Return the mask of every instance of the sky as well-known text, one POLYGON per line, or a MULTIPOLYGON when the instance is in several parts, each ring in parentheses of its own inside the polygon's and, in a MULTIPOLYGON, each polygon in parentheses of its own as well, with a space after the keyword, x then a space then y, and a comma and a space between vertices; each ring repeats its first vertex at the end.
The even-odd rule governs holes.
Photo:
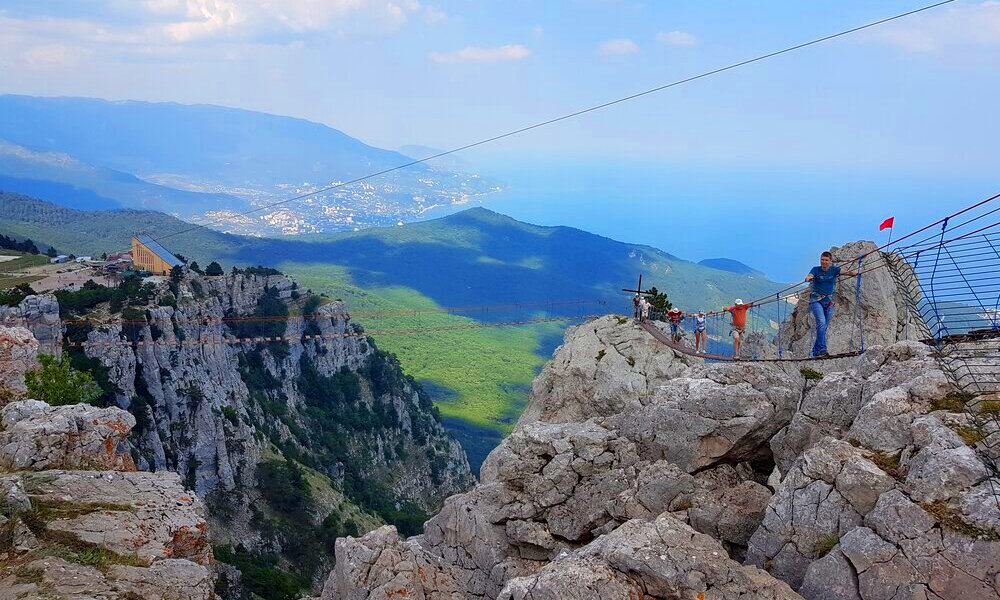
MULTIPOLYGON (((531 0, 0 0, 0 92, 218 104, 300 117, 330 125, 371 144, 392 149, 408 143, 449 148, 921 6, 914 0, 715 1, 531 0)), ((819 246, 872 234, 869 221, 898 210, 911 223, 1000 191, 997 103, 1000 93, 1000 1, 960 1, 867 31, 665 91, 469 152, 467 158, 488 174, 502 176, 512 191, 492 207, 547 224, 567 223, 696 259, 754 249, 744 261, 786 280, 806 264, 819 246), (629 220, 638 211, 656 218, 629 220), (775 240, 776 226, 789 233, 775 240)))

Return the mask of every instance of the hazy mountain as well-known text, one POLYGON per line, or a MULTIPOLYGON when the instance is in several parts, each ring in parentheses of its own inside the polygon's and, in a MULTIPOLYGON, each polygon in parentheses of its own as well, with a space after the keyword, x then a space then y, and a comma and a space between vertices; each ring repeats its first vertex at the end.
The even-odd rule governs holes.
POLYGON ((37 151, 61 152, 88 163, 144 176, 167 173, 236 186, 256 185, 271 186, 281 183, 325 182, 352 178, 407 162, 402 154, 369 146, 333 128, 304 120, 239 109, 207 105, 184 105, 173 103, 119 102, 82 98, 46 98, 3 94, 0 98, 0 138, 37 151))
POLYGON ((0 140, 0 189, 41 198, 66 207, 89 210, 131 207, 142 208, 186 216, 200 214, 208 207, 220 210, 243 210, 247 208, 246 202, 232 196, 192 192, 146 182, 128 173, 91 165, 59 152, 38 152, 0 140))
MULTIPOLYGON (((428 161, 427 165, 433 168, 450 170, 455 171, 468 171, 473 168, 471 164, 456 154, 451 154, 428 161)), ((447 152, 442 149, 418 145, 405 145, 398 149, 400 153, 415 160, 422 160, 447 152)))
POLYGON ((698 264, 711 268, 739 274, 759 276, 765 276, 764 273, 734 259, 724 258, 712 258, 699 261, 698 264))
POLYGON ((219 106, 0 95, 0 175, 6 188, 76 208, 150 208, 209 223, 227 231, 248 234, 292 234, 341 231, 415 220, 432 208, 464 202, 497 189, 497 184, 475 174, 449 171, 444 165, 415 165, 365 182, 310 196, 307 200, 264 208, 268 204, 412 162, 409 156, 369 145, 328 126, 305 120, 219 106), (251 206, 259 210, 249 217, 238 214, 251 206))

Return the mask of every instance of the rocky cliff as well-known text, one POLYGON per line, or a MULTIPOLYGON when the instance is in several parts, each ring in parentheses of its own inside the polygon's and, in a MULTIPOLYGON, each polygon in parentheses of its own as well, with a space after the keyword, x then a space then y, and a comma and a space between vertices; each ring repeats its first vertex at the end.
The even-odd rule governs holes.
POLYGON ((704 363, 660 345, 626 319, 606 316, 568 331, 565 342, 534 383, 531 404, 512 434, 488 457, 476 488, 448 499, 443 510, 426 523, 423 535, 401 541, 391 527, 336 541, 337 563, 324 588, 323 600, 351 600, 411 597, 445 600, 635 599, 708 600, 750 599, 869 600, 1000 598, 1000 510, 983 456, 982 433, 969 426, 968 405, 995 411, 997 398, 970 399, 955 390, 926 345, 896 340, 899 315, 882 311, 895 304, 890 280, 871 279, 873 290, 862 298, 862 318, 877 324, 867 354, 817 372, 800 363, 704 363))
POLYGON ((19 306, 0 310, 0 322, 24 326, 39 335, 37 353, 53 353, 62 350, 77 369, 92 371, 105 392, 99 402, 125 408, 137 421, 125 448, 141 471, 178 473, 185 485, 207 500, 209 529, 214 544, 238 546, 237 556, 280 556, 280 562, 305 577, 320 573, 331 564, 333 535, 364 531, 387 521, 411 531, 449 495, 466 489, 474 482, 463 450, 445 432, 424 393, 402 373, 395 358, 380 351, 346 313, 344 305, 299 291, 292 281, 278 273, 248 271, 213 277, 186 274, 183 278, 130 282, 113 291, 91 285, 80 291, 28 298, 19 306), (66 330, 59 327, 60 302, 66 330))
POLYGON ((177 473, 137 473, 129 455, 118 452, 135 421, 131 414, 117 408, 99 408, 83 405, 55 407, 29 399, 9 404, 0 411, 0 598, 7 600, 40 600, 59 599, 90 600, 208 600, 213 597, 212 554, 208 539, 203 505, 194 493, 185 489, 177 473))

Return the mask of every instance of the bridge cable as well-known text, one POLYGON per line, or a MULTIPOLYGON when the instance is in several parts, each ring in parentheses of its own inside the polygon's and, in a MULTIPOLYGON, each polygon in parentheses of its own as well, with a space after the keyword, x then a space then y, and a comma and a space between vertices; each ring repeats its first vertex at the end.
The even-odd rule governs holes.
MULTIPOLYGON (((795 45, 734 63, 682 79, 582 109, 470 143, 420 159, 417 159, 344 182, 333 184, 320 189, 268 204, 234 215, 227 216, 226 220, 255 213, 277 206, 314 196, 450 155, 593 112, 705 78, 825 42, 952 3, 957 0, 945 0, 938 2, 795 45)), ((206 222, 155 238, 157 242, 171 237, 206 227, 214 221, 206 222)), ((220 223, 224 219, 216 219, 213 223, 220 223)))

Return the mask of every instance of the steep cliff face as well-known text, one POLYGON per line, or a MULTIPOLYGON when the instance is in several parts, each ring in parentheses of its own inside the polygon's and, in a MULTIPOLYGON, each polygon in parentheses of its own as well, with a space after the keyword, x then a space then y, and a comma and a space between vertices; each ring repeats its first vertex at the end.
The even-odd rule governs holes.
POLYGON ((403 597, 522 600, 571 599, 733 600, 746 598, 823 600, 1000 599, 1000 516, 981 433, 970 426, 968 410, 996 410, 997 398, 970 398, 957 393, 927 346, 913 341, 896 342, 897 314, 872 315, 894 303, 892 289, 874 289, 862 299, 862 315, 886 341, 851 361, 833 363, 822 376, 799 363, 705 363, 656 344, 648 334, 622 318, 604 317, 568 331, 565 342, 535 381, 531 404, 514 431, 485 461, 479 486, 448 499, 443 510, 426 523, 423 535, 400 542, 391 528, 337 541, 337 564, 324 589, 324 600, 403 597))
MULTIPOLYGON (((257 553, 280 553, 307 576, 329 562, 326 538, 344 532, 354 533, 388 520, 411 532, 449 495, 468 489, 474 481, 463 451, 439 423, 428 398, 401 371, 394 358, 381 352, 351 320, 342 304, 299 292, 292 280, 275 273, 234 272, 224 276, 204 277, 189 273, 177 281, 155 280, 144 288, 134 284, 125 296, 107 300, 108 292, 97 288, 60 296, 67 325, 64 340, 58 327, 45 329, 52 337, 38 352, 63 347, 76 368, 93 371, 105 390, 103 401, 127 409, 137 421, 127 447, 139 470, 178 472, 185 485, 206 499, 213 542, 241 546, 257 553)), ((32 329, 37 311, 15 308, 10 317, 32 329)))

